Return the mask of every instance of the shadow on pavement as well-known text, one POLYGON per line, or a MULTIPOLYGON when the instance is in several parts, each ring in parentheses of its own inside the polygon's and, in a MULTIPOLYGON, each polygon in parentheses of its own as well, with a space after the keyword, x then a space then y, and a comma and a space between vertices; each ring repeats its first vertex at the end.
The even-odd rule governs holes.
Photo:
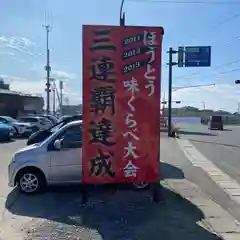
POLYGON ((3 144, 15 142, 15 139, 10 139, 12 140, 0 140, 0 144, 3 144))
MULTIPOLYGON (((50 189, 48 193, 29 196, 25 195, 21 195, 15 203, 8 210, 14 214, 34 218, 30 221, 21 227, 22 231, 27 233, 28 237, 25 240, 36 239, 51 239, 68 239, 92 239, 93 235, 102 237, 93 239, 116 240, 121 240, 125 239, 138 240, 160 239, 169 240, 179 239, 190 240, 194 239, 199 240, 219 240, 221 239, 198 224, 198 222, 204 217, 202 212, 193 204, 176 193, 170 190, 166 184, 162 188, 162 194, 165 200, 165 204, 159 204, 151 202, 151 191, 136 192, 129 190, 120 190, 114 186, 97 186, 89 192, 89 201, 86 206, 81 205, 81 201, 80 186, 62 187, 55 187, 50 189), (30 228, 34 229, 31 232, 30 228)), ((166 172, 170 171, 171 165, 163 164, 162 171, 164 170, 163 176, 180 178, 184 177, 180 169, 171 168, 176 172, 167 174, 166 172)), ((10 201, 12 193, 8 196, 7 202, 10 201)))
POLYGON ((184 174, 182 170, 167 163, 163 162, 161 162, 160 167, 160 178, 163 179, 184 179, 184 174))
POLYGON ((224 128, 224 129, 220 131, 232 131, 232 129, 228 129, 224 128))
POLYGON ((236 148, 240 148, 240 145, 235 145, 223 143, 214 142, 208 141, 196 140, 192 140, 190 141, 195 142, 204 143, 217 145, 231 147, 236 148))
POLYGON ((179 130, 179 132, 178 130, 179 134, 184 135, 191 135, 206 136, 217 136, 217 134, 210 133, 204 132, 195 132, 189 131, 179 130))

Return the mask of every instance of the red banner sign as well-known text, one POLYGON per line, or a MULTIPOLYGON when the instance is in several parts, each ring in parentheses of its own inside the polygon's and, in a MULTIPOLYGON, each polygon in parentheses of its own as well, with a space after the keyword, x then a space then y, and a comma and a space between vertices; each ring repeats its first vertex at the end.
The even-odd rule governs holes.
POLYGON ((131 27, 109 26, 89 26, 85 25, 83 28, 83 182, 87 182, 92 183, 97 182, 101 183, 114 182, 156 182, 159 178, 159 165, 160 143, 159 125, 160 113, 160 95, 162 38, 164 30, 160 27, 131 27))

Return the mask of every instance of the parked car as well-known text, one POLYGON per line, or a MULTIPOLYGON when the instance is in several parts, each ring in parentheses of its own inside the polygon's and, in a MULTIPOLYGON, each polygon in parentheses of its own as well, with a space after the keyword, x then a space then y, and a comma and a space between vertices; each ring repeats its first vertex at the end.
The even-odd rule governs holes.
POLYGON ((223 130, 223 121, 222 116, 211 116, 210 118, 209 125, 209 129, 212 130, 214 129, 219 130, 223 130))
POLYGON ((4 123, 14 128, 15 130, 15 135, 18 136, 28 136, 33 133, 33 129, 34 130, 31 124, 27 123, 21 122, 11 117, 7 116, 0 116, 0 122, 4 123))
MULTIPOLYGON (((82 182, 82 121, 74 121, 65 125, 42 142, 31 145, 24 148, 15 153, 8 168, 9 178, 9 186, 12 187, 18 186, 22 192, 29 194, 35 193, 44 190, 49 185, 75 184, 82 182)), ((135 189, 143 186, 143 185, 134 184, 135 189)), ((149 186, 147 183, 144 184, 145 188, 149 186)))
POLYGON ((0 141, 10 141, 14 135, 15 131, 14 128, 4 123, 0 122, 0 141))
POLYGON ((48 129, 38 131, 32 134, 29 138, 27 142, 27 145, 29 145, 37 143, 43 141, 52 134, 66 124, 72 121, 81 120, 82 120, 82 117, 79 115, 76 115, 65 118, 61 121, 57 123, 48 129))
POLYGON ((44 117, 34 116, 28 116, 24 117, 21 117, 20 116, 19 121, 22 122, 31 124, 32 128, 33 126, 34 132, 41 130, 47 129, 51 127, 52 125, 51 121, 44 117))
POLYGON ((59 121, 57 117, 56 119, 56 117, 52 115, 43 114, 41 115, 42 114, 36 116, 44 117, 51 121, 53 125, 57 123, 59 121))
POLYGON ((60 122, 71 117, 71 115, 64 115, 59 118, 59 122, 60 122))

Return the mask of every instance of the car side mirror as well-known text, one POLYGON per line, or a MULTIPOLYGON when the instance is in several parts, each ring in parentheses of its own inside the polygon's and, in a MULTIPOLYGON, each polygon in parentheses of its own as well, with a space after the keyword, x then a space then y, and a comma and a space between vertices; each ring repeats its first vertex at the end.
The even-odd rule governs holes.
POLYGON ((60 150, 61 148, 62 143, 61 140, 55 140, 54 145, 54 147, 56 150, 60 150))

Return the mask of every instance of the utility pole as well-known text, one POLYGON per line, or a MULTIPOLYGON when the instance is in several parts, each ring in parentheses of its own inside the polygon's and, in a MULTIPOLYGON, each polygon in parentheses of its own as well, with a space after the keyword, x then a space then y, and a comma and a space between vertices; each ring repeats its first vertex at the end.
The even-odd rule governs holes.
POLYGON ((56 113, 56 92, 55 79, 51 78, 51 79, 53 82, 52 86, 53 98, 53 115, 57 114, 56 113))
POLYGON ((63 113, 62 109, 63 101, 63 81, 61 81, 59 82, 60 96, 60 107, 59 105, 60 111, 60 115, 61 117, 63 113))
POLYGON ((56 99, 55 94, 55 89, 53 89, 53 113, 55 116, 55 97, 56 99))
POLYGON ((206 107, 205 102, 205 101, 202 101, 203 107, 204 112, 206 108, 205 105, 206 107))
POLYGON ((50 91, 51 93, 50 84, 50 73, 51 69, 50 64, 50 58, 49 41, 49 33, 51 29, 50 25, 44 25, 43 27, 45 28, 46 32, 46 55, 47 53, 46 59, 46 63, 45 70, 47 74, 46 84, 46 88, 45 90, 47 94, 47 107, 46 105, 47 114, 51 113, 50 112, 50 91))
MULTIPOLYGON (((55 90, 54 94, 55 98, 57 95, 57 99, 59 104, 59 109, 61 105, 61 98, 56 85, 56 80, 52 78, 49 79, 52 80, 53 86, 54 92, 55 90)), ((54 107, 55 110, 55 114, 56 112, 56 97, 54 101, 55 103, 54 102, 55 109, 54 107)))
POLYGON ((171 137, 173 136, 172 129, 172 66, 174 66, 178 64, 175 62, 173 62, 173 54, 175 54, 179 52, 174 50, 170 47, 168 52, 169 56, 169 60, 168 64, 169 68, 169 78, 168 95, 168 136, 171 137))
POLYGON ((163 100, 162 105, 163 103, 162 112, 162 116, 164 119, 165 115, 165 106, 166 102, 165 98, 166 100, 165 93, 164 91, 163 96, 163 100))
POLYGON ((205 101, 202 101, 203 107, 203 119, 207 118, 206 117, 206 110, 205 112, 206 106, 205 101))

